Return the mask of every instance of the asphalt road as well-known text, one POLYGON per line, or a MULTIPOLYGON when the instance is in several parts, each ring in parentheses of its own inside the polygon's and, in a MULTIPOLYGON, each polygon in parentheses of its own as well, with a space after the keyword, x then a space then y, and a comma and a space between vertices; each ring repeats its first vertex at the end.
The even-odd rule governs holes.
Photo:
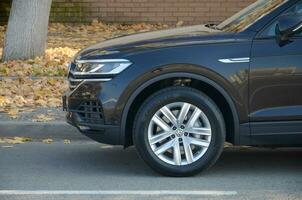
POLYGON ((58 141, 51 144, 46 144, 39 142, 31 142, 8 148, 6 144, 0 144, 0 199, 70 199, 74 200, 81 199, 145 199, 182 199, 302 199, 302 149, 262 149, 232 148, 226 149, 216 165, 209 170, 194 177, 184 178, 178 178, 164 177, 154 172, 140 160, 134 148, 124 150, 120 147, 112 147, 88 141, 72 142, 68 144, 58 141))

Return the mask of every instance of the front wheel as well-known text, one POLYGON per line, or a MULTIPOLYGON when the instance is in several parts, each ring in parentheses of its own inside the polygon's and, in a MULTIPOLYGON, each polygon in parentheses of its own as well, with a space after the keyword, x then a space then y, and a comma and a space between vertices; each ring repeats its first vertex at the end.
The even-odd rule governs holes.
POLYGON ((173 176, 187 176, 195 174, 210 167, 218 158, 222 152, 225 139, 225 127, 223 117, 219 109, 211 99, 203 93, 195 89, 184 87, 176 86, 160 90, 146 100, 141 106, 136 116, 134 123, 133 137, 136 148, 139 154, 144 161, 156 171, 164 175, 173 176))

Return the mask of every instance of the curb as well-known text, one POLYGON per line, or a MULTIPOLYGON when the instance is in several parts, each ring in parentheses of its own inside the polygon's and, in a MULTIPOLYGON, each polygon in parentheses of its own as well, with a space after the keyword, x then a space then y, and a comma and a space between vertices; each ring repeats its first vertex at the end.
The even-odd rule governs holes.
POLYGON ((28 137, 34 139, 43 139, 47 138, 56 139, 60 139, 83 140, 87 140, 88 138, 83 135, 74 127, 70 125, 66 122, 59 121, 45 122, 39 122, 17 121, 1 121, 0 124, 0 137, 28 137))

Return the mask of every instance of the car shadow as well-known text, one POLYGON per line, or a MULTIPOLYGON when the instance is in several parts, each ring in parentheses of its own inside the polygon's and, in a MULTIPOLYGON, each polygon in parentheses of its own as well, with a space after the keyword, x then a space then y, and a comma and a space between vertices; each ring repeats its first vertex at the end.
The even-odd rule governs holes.
MULTIPOLYGON (((263 175, 275 173, 290 173, 294 171, 300 171, 302 167, 302 148, 273 149, 259 148, 226 148, 221 156, 215 165, 205 172, 196 176, 215 177, 241 175, 239 176, 245 175, 249 176, 255 174, 262 174, 263 175)), ((78 173, 93 174, 100 171, 109 176, 134 176, 138 177, 142 176, 146 177, 147 176, 157 177, 162 176, 154 172, 141 160, 133 147, 124 150, 122 147, 116 147, 104 146, 107 148, 93 148, 81 149, 70 151, 66 156, 66 152, 60 156, 58 154, 57 158, 61 159, 65 166, 78 172, 78 173)))
POLYGON ((208 176, 220 176, 229 174, 230 175, 245 175, 249 176, 254 175, 270 175, 275 173, 282 174, 288 174, 294 172, 301 171, 302 163, 302 148, 279 148, 275 149, 265 148, 226 148, 220 158, 214 166, 207 172, 208 176))
POLYGON ((134 148, 124 149, 120 147, 101 146, 100 148, 74 149, 70 152, 66 152, 58 157, 55 158, 61 160, 63 166, 78 172, 78 173, 93 174, 100 172, 104 173, 109 176, 113 175, 116 176, 128 175, 139 176, 152 176, 156 175, 139 157, 134 148), (68 155, 65 154, 68 153, 68 155))

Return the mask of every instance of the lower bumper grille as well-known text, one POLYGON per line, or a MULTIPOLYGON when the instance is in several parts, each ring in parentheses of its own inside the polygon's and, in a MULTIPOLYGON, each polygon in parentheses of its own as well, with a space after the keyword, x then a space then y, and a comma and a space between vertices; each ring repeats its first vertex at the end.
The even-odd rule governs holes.
POLYGON ((76 113, 79 119, 78 120, 83 123, 96 124, 104 124, 104 120, 102 108, 101 104, 97 101, 86 101, 82 103, 81 103, 79 107, 75 110, 69 110, 72 112, 76 113))
POLYGON ((83 80, 77 79, 69 78, 69 86, 70 90, 72 90, 76 88, 77 86, 83 82, 83 80))

